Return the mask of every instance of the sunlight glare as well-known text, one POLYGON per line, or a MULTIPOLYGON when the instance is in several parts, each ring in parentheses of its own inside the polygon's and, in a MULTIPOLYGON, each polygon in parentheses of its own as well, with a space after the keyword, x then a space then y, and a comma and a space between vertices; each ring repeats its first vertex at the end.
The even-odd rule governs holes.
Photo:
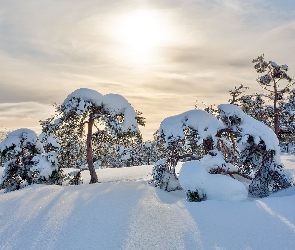
POLYGON ((125 54, 128 53, 130 57, 132 57, 134 61, 142 62, 146 62, 150 60, 152 55, 155 51, 157 47, 163 45, 166 39, 165 34, 166 29, 163 26, 162 20, 155 13, 151 11, 144 10, 140 10, 120 17, 117 23, 116 28, 116 38, 123 46, 123 50, 125 54))

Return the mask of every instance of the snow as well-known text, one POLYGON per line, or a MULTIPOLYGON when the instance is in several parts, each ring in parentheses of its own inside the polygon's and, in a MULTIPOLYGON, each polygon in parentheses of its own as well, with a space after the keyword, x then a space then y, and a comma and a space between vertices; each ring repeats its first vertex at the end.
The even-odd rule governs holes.
POLYGON ((220 121, 216 119, 216 117, 202 110, 191 110, 175 116, 169 117, 163 120, 160 126, 160 132, 164 133, 166 141, 168 141, 169 137, 172 136, 175 138, 180 137, 178 138, 183 138, 184 136, 183 128, 186 126, 197 130, 201 138, 204 139, 210 137, 214 138, 216 134, 217 130, 223 128, 224 126, 220 121))
POLYGON ((179 182, 182 188, 186 191, 198 191, 199 195, 203 195, 206 194, 207 200, 239 201, 247 200, 248 192, 245 186, 240 182, 230 177, 224 175, 218 174, 209 174, 206 170, 204 166, 202 161, 190 161, 183 164, 179 174, 179 182))
MULTIPOLYGON (((295 249, 295 192, 294 187, 273 194, 269 197, 256 199, 250 198, 241 202, 210 200, 198 203, 190 203, 185 200, 185 194, 183 190, 168 192, 150 186, 147 182, 151 177, 152 165, 135 167, 115 169, 102 169, 96 170, 101 183, 76 186, 33 185, 20 190, 8 193, 0 193, 0 249, 10 250, 35 249, 53 249, 57 250, 70 249, 135 249, 186 249, 190 250, 201 249, 278 249, 291 250, 295 249)), ((295 156, 283 155, 282 160, 287 169, 294 172, 295 168, 295 156)), ((89 181, 89 171, 83 171, 84 183, 89 181)))
POLYGON ((270 63, 272 67, 279 68, 279 65, 276 63, 272 61, 269 61, 269 63, 270 63))
POLYGON ((202 164, 205 168, 208 173, 211 169, 218 168, 216 167, 222 168, 225 170, 234 171, 238 171, 238 168, 231 164, 225 162, 224 157, 221 152, 217 151, 215 151, 216 155, 213 156, 209 154, 204 156, 202 159, 202 164))
POLYGON ((285 64, 281 66, 282 69, 286 71, 288 70, 288 66, 285 64))

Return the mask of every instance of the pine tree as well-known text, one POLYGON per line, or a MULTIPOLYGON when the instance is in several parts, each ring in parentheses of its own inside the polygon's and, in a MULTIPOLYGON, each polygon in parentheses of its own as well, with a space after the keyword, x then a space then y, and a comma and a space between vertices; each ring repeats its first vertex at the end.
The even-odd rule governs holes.
MULTIPOLYGON (((94 90, 86 89, 78 89, 69 95, 61 105, 57 106, 55 120, 49 120, 46 122, 41 122, 43 125, 43 132, 56 135, 60 137, 63 134, 77 136, 79 140, 83 140, 86 150, 86 160, 91 177, 90 183, 96 183, 98 180, 94 166, 93 143, 93 139, 95 138, 93 130, 94 128, 98 131, 102 130, 106 132, 108 138, 125 138, 129 136, 135 136, 138 132, 138 125, 144 125, 144 118, 140 116, 141 113, 135 111, 125 98, 119 95, 109 94, 104 96, 94 90)), ((62 147, 65 147, 64 141, 59 139, 62 147)), ((96 159, 102 158, 101 154, 100 156, 96 156, 96 159)), ((79 152, 82 148, 76 147, 79 152)))
POLYGON ((288 70, 288 66, 284 64, 285 65, 279 65, 272 61, 267 62, 264 58, 264 54, 263 54, 252 61, 255 64, 254 67, 257 72, 264 75, 259 76, 256 81, 258 82, 263 89, 267 91, 267 97, 272 104, 273 112, 273 126, 275 134, 279 137, 280 129, 280 116, 282 116, 282 110, 279 109, 279 102, 283 100, 284 94, 290 92, 290 87, 294 84, 294 80, 287 74, 288 70), (282 80, 286 81, 285 82, 282 87, 282 80))

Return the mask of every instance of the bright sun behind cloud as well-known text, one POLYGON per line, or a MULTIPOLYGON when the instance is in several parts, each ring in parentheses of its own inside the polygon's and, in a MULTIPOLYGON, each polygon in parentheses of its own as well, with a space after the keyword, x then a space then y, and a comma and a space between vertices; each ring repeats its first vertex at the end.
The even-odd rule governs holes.
POLYGON ((122 54, 126 57, 128 57, 130 61, 138 63, 146 63, 152 60, 157 48, 165 44, 167 40, 168 27, 165 27, 163 20, 158 16, 155 12, 147 10, 139 10, 134 12, 133 12, 120 16, 115 23, 114 32, 115 39, 117 40, 122 54))

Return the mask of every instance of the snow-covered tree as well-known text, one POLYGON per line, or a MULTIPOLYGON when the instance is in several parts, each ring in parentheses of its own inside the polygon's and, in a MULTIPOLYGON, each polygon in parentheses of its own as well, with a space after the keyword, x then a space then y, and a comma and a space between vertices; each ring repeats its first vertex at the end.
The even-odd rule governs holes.
POLYGON ((295 135, 295 89, 291 89, 288 93, 287 97, 283 100, 279 102, 280 117, 279 118, 279 138, 280 142, 286 146, 286 147, 288 151, 288 144, 294 144, 295 140, 294 141, 295 135))
POLYGON ((273 120, 274 114, 272 105, 266 104, 266 99, 269 97, 264 94, 244 94, 246 90, 246 89, 250 89, 247 87, 243 87, 245 86, 241 85, 237 88, 236 86, 234 90, 230 90, 231 99, 229 99, 229 103, 232 104, 239 106, 245 113, 249 115, 255 119, 260 121, 272 128, 273 128, 273 120))
POLYGON ((267 196, 271 193, 289 187, 293 181, 293 179, 289 172, 285 171, 281 162, 279 152, 280 154, 279 142, 273 131, 267 126, 244 113, 240 108, 234 105, 224 104, 223 105, 219 105, 220 117, 224 124, 226 124, 233 135, 235 135, 235 142, 240 153, 236 161, 232 162, 232 164, 238 167, 240 173, 251 178, 252 181, 249 187, 249 193, 254 196, 263 197, 267 196))
POLYGON ((140 156, 141 154, 142 164, 145 165, 151 165, 158 161, 158 160, 163 158, 167 155, 165 155, 165 149, 163 153, 162 149, 158 148, 158 146, 157 141, 153 140, 147 140, 149 141, 142 142, 141 147, 140 156))
POLYGON ((0 153, 5 158, 4 171, 1 181, 1 185, 8 191, 16 190, 33 183, 56 183, 60 180, 61 172, 57 165, 56 153, 52 151, 45 153, 41 143, 37 137, 36 133, 34 131, 27 129, 18 129, 8 134, 6 138, 0 143, 0 153))
POLYGON ((272 61, 267 62, 264 58, 264 54, 255 59, 253 60, 255 70, 262 75, 257 78, 257 81, 262 88, 262 92, 254 94, 244 94, 247 87, 241 86, 230 91, 231 99, 229 100, 230 104, 239 105, 245 113, 262 122, 273 129, 279 140, 281 148, 288 148, 288 143, 293 143, 295 118, 294 113, 294 89, 291 88, 295 81, 288 74, 288 65, 279 65, 272 61))
POLYGON ((236 87, 236 85, 234 90, 230 90, 229 92, 231 97, 231 99, 229 99, 229 103, 232 104, 236 104, 240 99, 241 94, 245 92, 246 89, 248 89, 248 87, 244 87, 242 84, 238 87, 236 87))
MULTIPOLYGON (((61 105, 58 106, 56 112, 56 119, 53 121, 45 123, 43 127, 43 132, 57 135, 60 128, 67 128, 61 130, 66 133, 75 134, 84 141, 86 149, 86 160, 91 177, 90 183, 94 183, 98 181, 93 162, 93 129, 106 131, 111 137, 118 137, 131 136, 138 133, 138 125, 144 125, 144 119, 133 108, 124 97, 116 94, 108 94, 104 96, 96 91, 90 89, 82 88, 75 91, 68 96, 61 105)), ((63 146, 63 144, 60 140, 61 146, 63 146)))

